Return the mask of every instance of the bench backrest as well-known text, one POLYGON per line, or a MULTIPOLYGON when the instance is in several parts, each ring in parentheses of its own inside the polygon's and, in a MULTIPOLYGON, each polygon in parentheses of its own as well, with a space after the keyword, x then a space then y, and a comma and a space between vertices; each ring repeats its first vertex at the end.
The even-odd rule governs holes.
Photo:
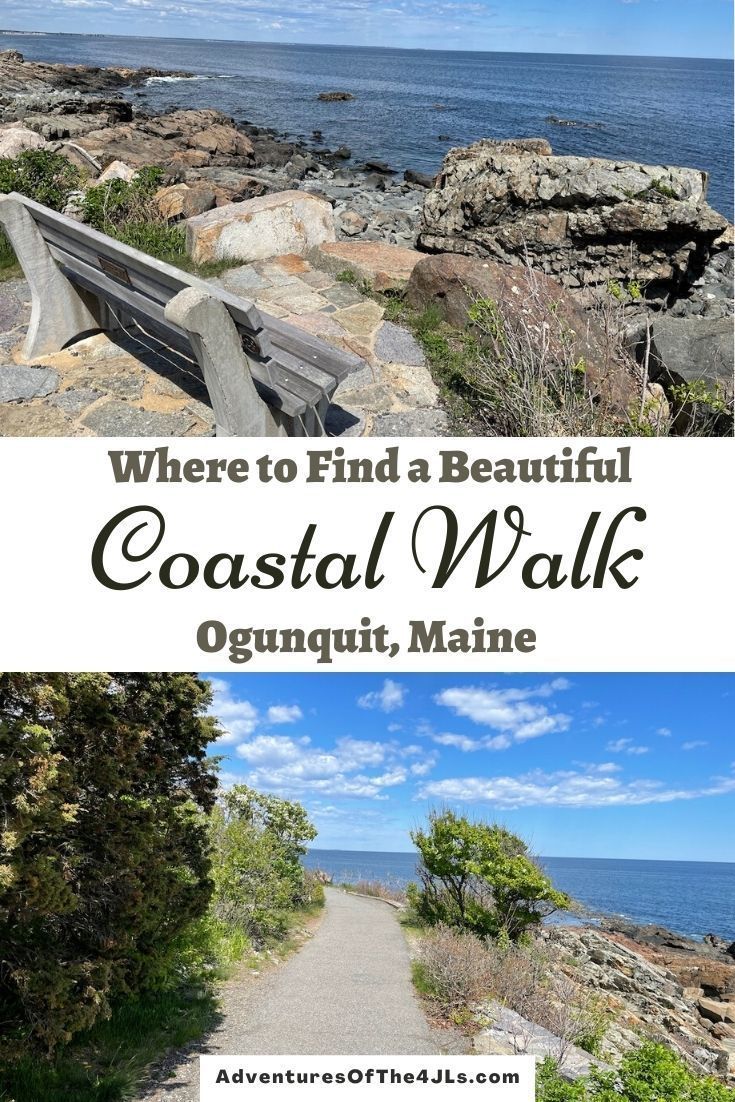
POLYGON ((222 301, 234 322, 251 365, 253 380, 263 399, 290 416, 298 416, 330 395, 345 376, 364 364, 354 353, 342 352, 302 330, 260 311, 254 304, 131 247, 65 215, 56 212, 21 195, 11 195, 29 211, 50 252, 68 280, 133 318, 163 343, 187 355, 192 352, 188 335, 165 317, 165 307, 172 298, 187 287, 195 287, 222 301))

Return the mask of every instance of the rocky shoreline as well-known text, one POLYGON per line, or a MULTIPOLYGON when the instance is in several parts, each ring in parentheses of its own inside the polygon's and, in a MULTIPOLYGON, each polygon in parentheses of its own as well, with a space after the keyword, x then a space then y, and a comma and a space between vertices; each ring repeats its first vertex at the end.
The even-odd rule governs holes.
MULTIPOLYGON (((547 926, 540 933, 540 944, 553 962, 553 971, 562 980, 567 977, 598 1001, 605 1022, 604 1035, 595 1056, 573 1046, 564 1049, 563 1072, 569 1080, 587 1074, 594 1063, 615 1067, 626 1054, 637 1049, 644 1040, 662 1043, 679 1054, 693 1071, 735 1084, 735 946, 709 934, 700 943, 657 926, 641 926, 604 915, 598 925, 547 926)), ((485 1053, 528 1052, 542 1058, 548 1055, 558 1059, 560 1038, 497 1002, 488 1003, 478 1010, 478 1020, 483 1026, 475 1041, 475 1050, 485 1053)))
MULTIPOLYGON (((326 228, 317 242, 292 232, 288 247, 254 254, 244 247, 233 263, 247 264, 289 253, 335 275, 346 268, 373 290, 399 290, 415 310, 433 304, 452 325, 472 300, 467 293, 497 302, 511 323, 540 332, 552 325, 574 335, 573 362, 583 364, 593 393, 625 420, 631 407, 640 407, 642 420, 671 415, 682 387, 704 397, 708 432, 732 433, 734 228, 707 204, 707 174, 693 169, 557 156, 544 139, 482 140, 467 148, 451 149, 435 179, 407 169, 402 176, 382 162, 355 163, 350 148, 325 149, 319 131, 303 142, 209 108, 148 113, 135 99, 145 81, 194 78, 194 74, 30 62, 16 51, 0 52, 0 157, 14 157, 27 148, 63 154, 93 183, 130 178, 144 166, 157 166, 165 174, 157 205, 166 223, 185 225, 189 255, 197 262, 222 259, 217 244, 220 229, 252 242, 243 229, 253 213, 264 223, 267 250, 269 206, 296 226, 295 196, 308 194, 314 216, 326 228), (627 351, 610 353, 605 314, 615 305, 627 351)), ((690 431, 692 415, 680 422, 675 412, 675 431, 690 431)), ((67 212, 76 217, 73 198, 67 212)))
POLYGON ((191 73, 150 69, 96 68, 26 61, 18 51, 0 52, 0 156, 15 155, 3 145, 3 130, 14 129, 21 124, 84 168, 102 170, 115 160, 136 168, 152 163, 164 169, 168 183, 185 183, 193 188, 212 192, 214 206, 296 187, 326 197, 333 206, 340 236, 412 246, 418 233, 423 199, 433 179, 407 169, 403 180, 387 165, 376 160, 359 165, 349 163, 353 153, 345 145, 334 150, 323 148, 318 130, 309 142, 291 141, 273 129, 230 118, 215 110, 174 110, 163 115, 151 115, 135 104, 133 96, 124 96, 152 79, 194 77, 191 73))

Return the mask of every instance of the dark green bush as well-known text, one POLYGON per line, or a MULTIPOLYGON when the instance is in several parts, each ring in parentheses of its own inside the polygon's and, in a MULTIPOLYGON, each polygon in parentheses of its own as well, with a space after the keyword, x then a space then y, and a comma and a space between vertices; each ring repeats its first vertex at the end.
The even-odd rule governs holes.
POLYGON ((2 1056, 11 1056, 32 1041, 51 1050, 109 1013, 110 1000, 165 983, 166 974, 174 965, 171 953, 193 921, 206 913, 212 889, 206 817, 213 804, 216 780, 205 758, 207 743, 215 734, 215 722, 203 715, 211 697, 208 684, 189 674, 0 674, 0 804, 5 810, 0 840, 0 1020, 3 1024, 2 1056))
POLYGON ((71 193, 79 188, 83 180, 80 170, 63 156, 43 149, 24 151, 14 158, 0 158, 0 193, 16 192, 58 211, 63 210, 71 193))

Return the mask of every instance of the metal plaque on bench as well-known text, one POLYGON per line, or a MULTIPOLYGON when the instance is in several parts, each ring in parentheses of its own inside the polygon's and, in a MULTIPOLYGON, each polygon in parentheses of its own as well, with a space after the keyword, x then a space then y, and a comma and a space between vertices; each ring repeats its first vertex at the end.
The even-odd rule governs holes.
POLYGON ((113 278, 128 285, 132 285, 127 268, 122 265, 103 256, 98 255, 98 261, 103 272, 113 278))

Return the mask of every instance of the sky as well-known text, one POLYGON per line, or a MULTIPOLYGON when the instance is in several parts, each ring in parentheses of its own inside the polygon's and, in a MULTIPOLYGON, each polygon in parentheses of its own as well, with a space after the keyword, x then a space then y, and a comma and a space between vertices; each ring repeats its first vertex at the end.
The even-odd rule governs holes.
POLYGON ((429 810, 450 807, 471 818, 503 823, 522 836, 539 856, 610 857, 634 859, 735 861, 735 675, 568 675, 475 677, 421 674, 387 678, 370 675, 207 674, 215 688, 212 712, 220 718, 223 733, 210 752, 222 756, 221 779, 226 786, 241 782, 304 803, 318 829, 317 849, 410 851, 410 830, 423 824, 429 810))
POLYGON ((323 43, 418 48, 703 57, 732 57, 733 0, 443 0, 48 0, 42 5, 36 0, 4 0, 0 22, 7 29, 257 41, 323 43))

